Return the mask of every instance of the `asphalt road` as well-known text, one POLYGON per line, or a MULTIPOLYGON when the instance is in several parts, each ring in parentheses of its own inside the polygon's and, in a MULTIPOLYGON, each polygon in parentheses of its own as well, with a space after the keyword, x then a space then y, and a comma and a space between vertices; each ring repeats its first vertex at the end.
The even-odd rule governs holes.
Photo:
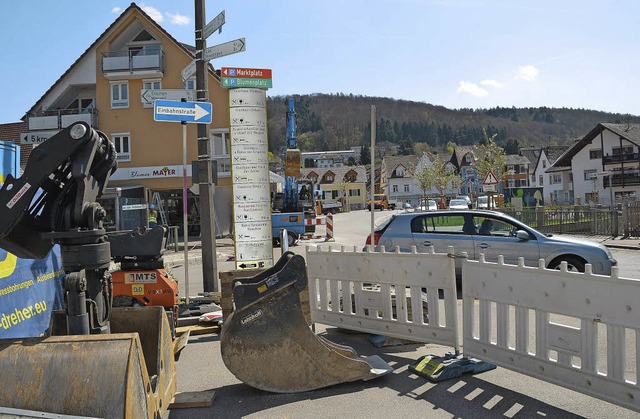
MULTIPOLYGON (((407 367, 419 357, 428 354, 443 355, 452 348, 435 345, 413 344, 382 348, 376 348, 367 341, 367 335, 345 333, 335 328, 318 325, 317 332, 335 342, 351 346, 361 355, 377 354, 394 367, 394 372, 387 376, 366 382, 347 383, 315 391, 296 394, 276 394, 259 391, 237 380, 221 362, 219 335, 192 336, 178 363, 178 391, 198 391, 214 389, 217 393, 211 408, 173 409, 167 414, 169 418, 251 417, 262 418, 378 418, 411 417, 448 418, 489 418, 502 417, 525 418, 637 418, 640 414, 582 394, 502 368, 476 375, 470 375, 439 383, 432 383, 410 372, 407 367)), ((335 216, 335 246, 362 246, 370 228, 369 211, 358 211, 335 216)), ((620 263, 620 275, 626 277, 640 277, 640 259, 635 251, 614 249, 613 253, 620 263)), ((192 296, 202 290, 202 266, 195 264, 190 266, 190 289, 192 296)), ((233 263, 220 259, 218 266, 219 271, 234 270, 233 263)), ((303 254, 307 251, 305 246, 295 246, 291 250, 303 254)), ((377 219, 391 215, 388 211, 374 213, 377 219)), ((181 269, 175 269, 174 273, 180 282, 183 275, 181 269)), ((323 242, 319 240, 305 243, 314 246, 323 242)), ((246 365, 259 371, 262 365, 246 365)), ((273 255, 280 254, 277 248, 273 255)))

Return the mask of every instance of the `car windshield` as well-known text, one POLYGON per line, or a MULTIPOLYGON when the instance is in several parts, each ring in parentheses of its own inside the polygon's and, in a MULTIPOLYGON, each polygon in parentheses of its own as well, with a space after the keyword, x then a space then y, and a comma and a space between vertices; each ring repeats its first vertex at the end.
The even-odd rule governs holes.
POLYGON ((466 205, 467 205, 466 201, 461 199, 454 199, 450 201, 450 206, 461 205, 465 206, 466 205))

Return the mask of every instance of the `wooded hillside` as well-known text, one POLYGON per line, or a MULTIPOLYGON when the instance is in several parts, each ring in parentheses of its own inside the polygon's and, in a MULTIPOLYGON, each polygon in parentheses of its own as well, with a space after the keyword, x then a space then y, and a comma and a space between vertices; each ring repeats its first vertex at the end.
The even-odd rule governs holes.
MULTIPOLYGON (((559 108, 527 108, 451 109, 426 103, 375 97, 369 97, 341 94, 315 94, 311 95, 294 95, 296 109, 298 145, 301 151, 318 151, 341 150, 370 143, 371 104, 377 108, 377 144, 385 154, 411 154, 416 152, 416 143, 418 150, 430 149, 443 152, 450 141, 458 145, 478 144, 483 137, 483 128, 489 136, 496 134, 496 142, 507 149, 508 154, 518 147, 570 144, 585 135, 600 122, 625 123, 640 123, 640 117, 581 109, 559 108)), ((270 150, 278 157, 286 146, 285 137, 287 97, 277 96, 268 98, 268 121, 270 150)))

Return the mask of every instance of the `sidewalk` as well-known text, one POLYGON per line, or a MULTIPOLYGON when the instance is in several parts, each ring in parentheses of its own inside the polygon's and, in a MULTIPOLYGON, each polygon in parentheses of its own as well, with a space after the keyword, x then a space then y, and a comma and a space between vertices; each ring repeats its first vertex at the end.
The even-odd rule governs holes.
POLYGON ((624 249, 633 250, 640 250, 640 238, 635 237, 631 238, 627 238, 606 236, 599 236, 577 235, 566 235, 568 236, 577 237, 586 239, 600 243, 610 248, 624 249))
MULTIPOLYGON (((234 248, 233 239, 229 237, 216 239, 216 259, 219 260, 225 261, 234 255, 234 248)), ((171 249, 165 250, 163 257, 166 264, 173 266, 182 265, 184 258, 184 242, 178 242, 178 251, 171 249)), ((202 262, 202 244, 200 240, 191 239, 188 243, 188 255, 189 265, 194 264, 198 264, 202 262)))

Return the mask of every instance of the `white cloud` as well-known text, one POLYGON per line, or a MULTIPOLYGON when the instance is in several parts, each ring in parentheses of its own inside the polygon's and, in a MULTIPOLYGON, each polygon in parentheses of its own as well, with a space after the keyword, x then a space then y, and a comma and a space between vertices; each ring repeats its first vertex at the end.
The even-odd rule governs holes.
POLYGON ((495 87, 497 88, 502 87, 502 83, 499 82, 495 80, 489 79, 485 80, 482 80, 480 83, 481 85, 486 86, 495 87))
POLYGON ((528 82, 533 82, 536 78, 539 72, 538 68, 532 65, 525 65, 527 66, 522 66, 518 68, 518 73, 515 78, 524 80, 528 82))
POLYGON ((489 92, 476 84, 472 82, 464 81, 460 81, 459 86, 456 93, 464 93, 469 94, 476 97, 483 97, 488 96, 489 92))
POLYGON ((190 23, 190 18, 184 15, 182 15, 178 13, 173 14, 171 13, 166 13, 166 14, 169 18, 172 24, 184 26, 185 25, 189 25, 190 23))
POLYGON ((122 9, 119 7, 114 7, 113 9, 112 7, 111 13, 120 13, 122 9))
POLYGON ((147 13, 155 22, 160 23, 164 21, 164 17, 161 12, 156 9, 156 8, 149 6, 142 6, 142 8, 146 14, 147 13))

